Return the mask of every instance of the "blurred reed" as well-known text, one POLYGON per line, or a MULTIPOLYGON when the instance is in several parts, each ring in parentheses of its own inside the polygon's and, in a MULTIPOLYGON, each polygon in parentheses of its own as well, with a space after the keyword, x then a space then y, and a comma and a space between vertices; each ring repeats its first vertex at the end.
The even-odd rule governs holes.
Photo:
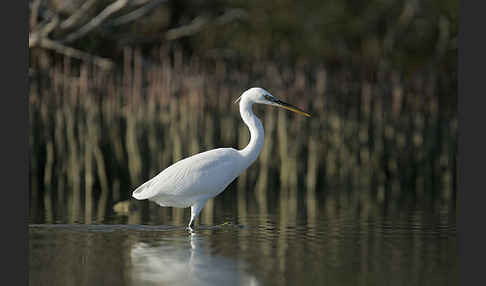
MULTIPOLYGON (((359 197, 358 204, 364 210, 374 203, 387 204, 392 201, 429 199, 438 204, 455 204, 457 179, 456 151, 457 123, 454 101, 456 91, 443 84, 436 72, 427 72, 408 78, 393 70, 385 70, 371 81, 365 76, 353 77, 346 71, 329 72, 324 67, 301 63, 289 68, 269 61, 252 67, 236 67, 225 62, 204 63, 196 58, 185 59, 180 52, 170 56, 164 48, 157 52, 156 60, 148 62, 138 50, 124 50, 123 68, 119 72, 107 73, 86 65, 74 70, 68 59, 54 60, 41 53, 32 64, 38 72, 30 81, 29 104, 30 134, 30 221, 54 221, 87 222, 100 221, 111 212, 115 204, 129 199, 133 189, 174 162, 190 155, 216 147, 244 147, 249 141, 249 132, 240 118, 237 106, 233 102, 243 91, 252 86, 262 86, 278 97, 299 106, 313 115, 308 119, 282 110, 254 107, 265 126, 265 145, 259 160, 236 181, 235 187, 239 214, 244 217, 251 199, 256 199, 258 212, 266 214, 278 195, 280 207, 294 217, 299 206, 298 194, 304 192, 309 220, 317 215, 317 197, 332 189, 343 188, 349 192, 339 192, 335 198, 338 205, 352 192, 359 197)), ((166 217, 182 224, 186 222, 181 209, 156 208, 153 204, 130 200, 128 223, 139 223, 144 216, 157 220, 166 217)), ((203 211, 202 220, 211 224, 218 209, 217 199, 210 202, 203 211)))

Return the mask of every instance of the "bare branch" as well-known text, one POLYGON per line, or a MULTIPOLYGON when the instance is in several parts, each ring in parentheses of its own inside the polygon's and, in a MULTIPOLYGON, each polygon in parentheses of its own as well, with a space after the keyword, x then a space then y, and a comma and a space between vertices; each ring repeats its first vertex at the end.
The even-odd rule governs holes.
POLYGON ((94 29, 100 26, 107 18, 127 5, 128 0, 118 0, 113 3, 107 6, 102 12, 92 19, 85 25, 78 30, 68 35, 63 41, 68 43, 76 40, 82 37, 94 29))
POLYGON ((400 35, 411 22, 417 12, 419 5, 417 0, 412 0, 405 3, 402 11, 399 17, 397 22, 389 28, 385 36, 384 41, 384 49, 388 52, 392 51, 395 44, 396 39, 398 39, 400 35))
POLYGON ((59 17, 56 15, 52 20, 41 28, 39 32, 38 32, 40 37, 46 37, 58 26, 59 22, 59 17))
POLYGON ((42 25, 38 27, 37 26, 35 31, 29 33, 29 47, 35 46, 39 40, 39 39, 43 38, 48 37, 49 33, 53 31, 58 25, 59 23, 59 19, 57 15, 55 17, 45 24, 42 25))
MULTIPOLYGON (((114 65, 112 61, 107 59, 92 55, 76 49, 66 46, 54 41, 50 40, 46 38, 41 38, 36 41, 33 46, 37 46, 42 48, 47 49, 53 50, 61 54, 84 61, 93 63, 97 65, 106 70, 111 69, 114 65)), ((31 41, 29 37, 29 46, 32 47, 30 44, 31 41)))
POLYGON ((228 23, 234 20, 242 19, 246 19, 248 16, 247 12, 242 9, 230 9, 222 15, 215 19, 215 23, 219 25, 223 25, 228 23))
POLYGON ((211 21, 208 18, 201 16, 196 17, 190 24, 183 26, 171 29, 166 32, 165 37, 168 40, 174 40, 182 37, 187 36, 193 35, 201 31, 206 28, 213 23, 218 25, 222 25, 238 19, 242 19, 247 17, 247 13, 241 9, 231 9, 226 12, 222 15, 218 17, 211 21))
MULTIPOLYGON (((140 0, 136 1, 122 0, 116 0, 106 7, 81 27, 59 40, 55 40, 49 39, 49 35, 55 28, 66 29, 73 28, 79 25, 87 15, 92 7, 96 4, 94 0, 87 0, 77 11, 64 21, 60 21, 60 17, 56 14, 50 15, 40 24, 32 19, 32 23, 37 23, 34 27, 35 31, 29 33, 29 48, 36 47, 52 50, 58 53, 87 62, 91 62, 105 69, 110 69, 114 65, 111 60, 93 55, 77 49, 67 46, 67 44, 81 38, 95 29, 106 23, 110 25, 120 25, 134 21, 145 15, 159 5, 167 2, 167 0, 140 0), (109 22, 107 21, 113 14, 128 6, 133 7, 139 7, 134 10, 109 22), (135 2, 140 5, 134 5, 135 2)), ((163 40, 174 40, 183 37, 193 35, 212 26, 223 25, 235 20, 247 17, 246 12, 240 9, 232 9, 215 18, 207 16, 199 16, 195 18, 187 25, 168 30, 163 36, 163 40)), ((38 0, 32 3, 31 10, 41 5, 42 0, 38 0)), ((160 35, 151 39, 144 38, 143 41, 161 41, 160 35)), ((131 41, 136 40, 131 36, 131 41)))
POLYGON ((89 0, 85 2, 84 2, 82 6, 73 14, 68 18, 61 23, 60 28, 63 29, 69 29, 79 24, 80 20, 84 17, 85 17, 87 12, 92 8, 97 1, 95 0, 89 0))
POLYGON ((168 2, 168 0, 154 0, 156 1, 151 1, 145 5, 131 12, 119 17, 118 18, 111 21, 110 21, 109 25, 113 26, 117 26, 129 23, 130 22, 134 21, 140 18, 149 12, 153 9, 164 3, 168 2))
POLYGON ((42 0, 35 0, 32 4, 31 8, 30 21, 30 29, 33 30, 37 25, 37 19, 40 6, 42 0))
POLYGON ((192 20, 190 24, 175 28, 171 29, 166 32, 165 37, 168 40, 172 40, 186 36, 192 35, 200 31, 207 25, 208 21, 207 17, 201 16, 199 16, 192 20))

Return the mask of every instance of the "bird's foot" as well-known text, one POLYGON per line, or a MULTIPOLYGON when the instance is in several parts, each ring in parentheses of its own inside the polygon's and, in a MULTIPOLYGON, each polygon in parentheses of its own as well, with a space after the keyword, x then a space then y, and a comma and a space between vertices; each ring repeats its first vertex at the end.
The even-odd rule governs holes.
POLYGON ((192 232, 194 231, 193 226, 194 228, 194 223, 192 220, 186 228, 187 231, 192 232))

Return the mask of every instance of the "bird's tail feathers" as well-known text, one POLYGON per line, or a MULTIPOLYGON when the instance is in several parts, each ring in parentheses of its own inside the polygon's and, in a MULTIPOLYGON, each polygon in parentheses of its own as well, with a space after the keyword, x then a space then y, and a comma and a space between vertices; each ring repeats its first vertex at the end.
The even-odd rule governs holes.
POLYGON ((149 196, 148 197, 148 192, 146 192, 146 190, 151 184, 151 180, 146 182, 140 186, 132 192, 132 197, 139 200, 147 199, 149 196))

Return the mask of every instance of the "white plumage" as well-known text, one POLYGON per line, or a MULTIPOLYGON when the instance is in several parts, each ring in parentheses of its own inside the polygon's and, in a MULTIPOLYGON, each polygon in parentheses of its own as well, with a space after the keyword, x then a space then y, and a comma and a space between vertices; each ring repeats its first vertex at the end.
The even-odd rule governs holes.
POLYGON ((132 193, 133 197, 139 200, 148 199, 164 207, 191 207, 191 218, 188 228, 192 227, 195 220, 207 201, 221 193, 224 189, 256 160, 263 146, 264 131, 261 122, 253 113, 251 106, 255 103, 275 105, 307 116, 311 116, 294 106, 278 100, 265 90, 261 88, 251 88, 238 97, 241 117, 250 130, 250 142, 242 151, 231 148, 220 148, 200 153, 179 161, 170 166, 151 179, 140 186, 132 193))
POLYGON ((224 190, 245 168, 235 168, 235 163, 240 163, 243 159, 239 152, 232 148, 219 148, 194 155, 179 161, 172 165, 138 188, 133 193, 133 197, 140 200, 149 199, 157 203, 162 206, 168 206, 185 208, 190 206, 198 201, 205 200, 215 196, 224 190))

